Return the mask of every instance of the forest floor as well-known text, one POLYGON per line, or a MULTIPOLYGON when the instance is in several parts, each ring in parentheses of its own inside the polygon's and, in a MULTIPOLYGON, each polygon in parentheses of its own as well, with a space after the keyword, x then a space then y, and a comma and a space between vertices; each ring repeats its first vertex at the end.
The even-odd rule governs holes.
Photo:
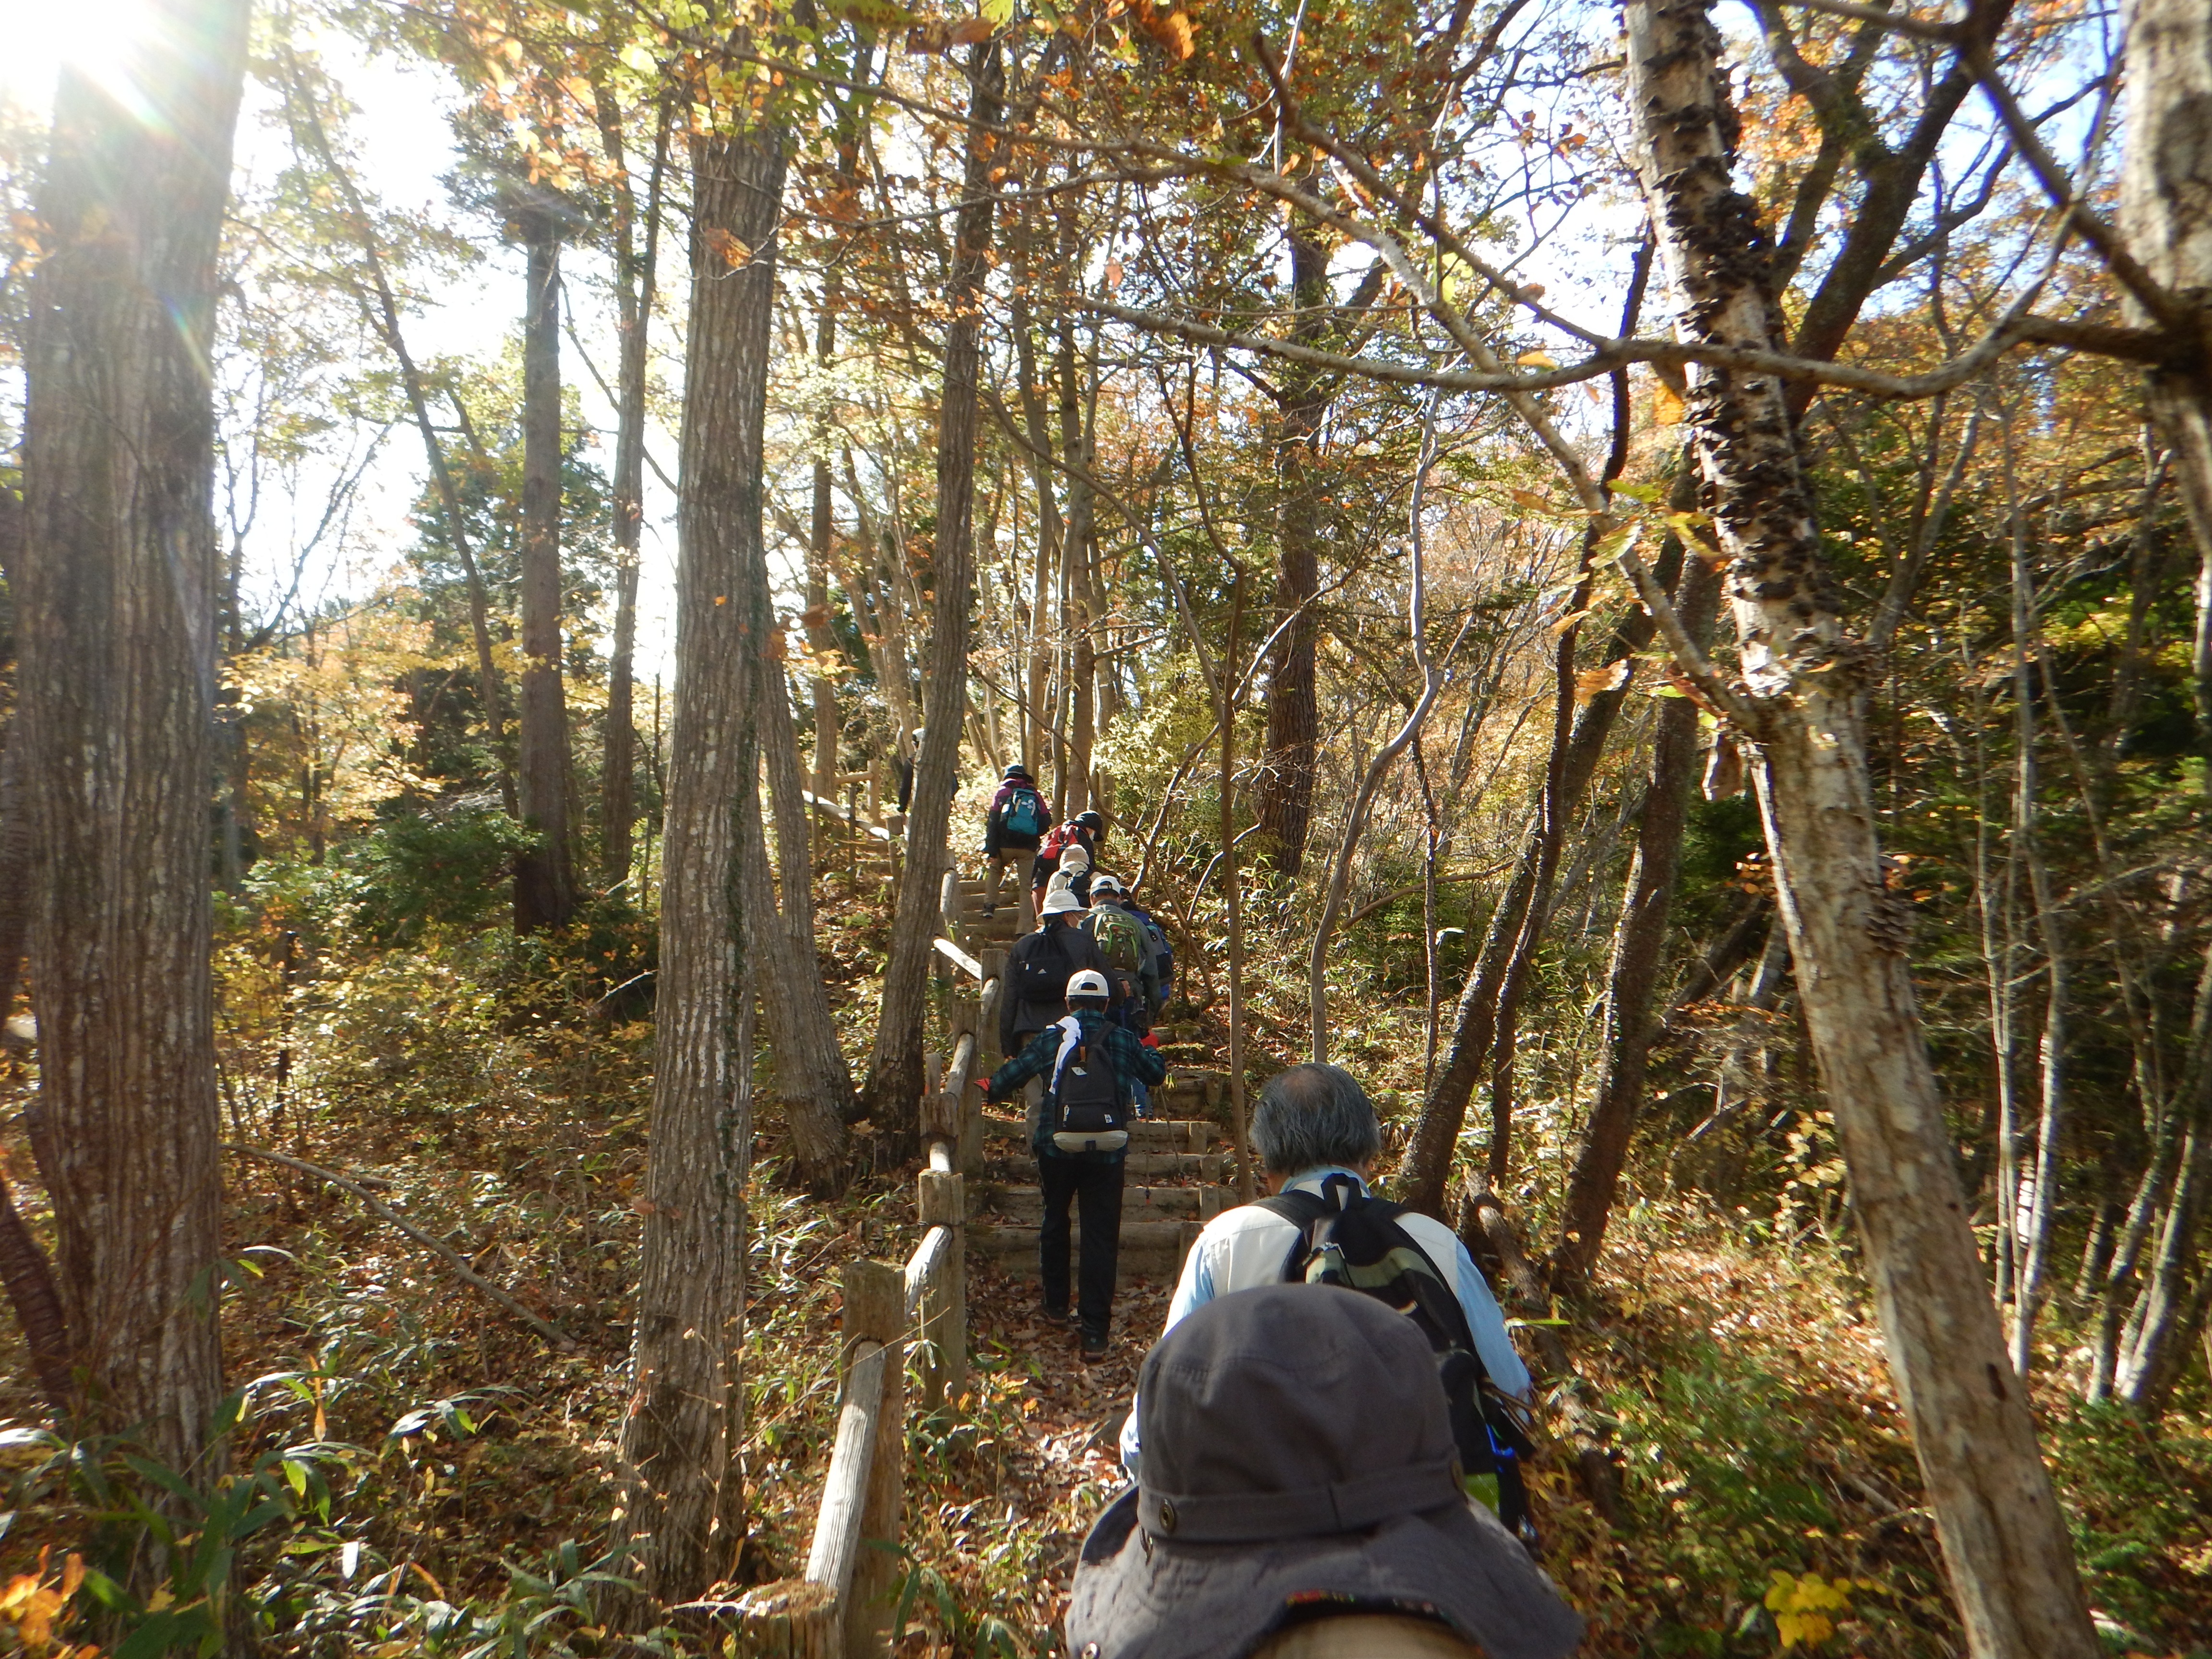
MULTIPOLYGON (((251 1395, 240 1442, 287 1512, 239 1543, 241 1580, 277 1655, 581 1655, 603 1651, 587 1594, 614 1507, 650 1070, 650 1022, 611 1017, 597 998, 638 947, 621 929, 556 958, 490 933, 423 933, 403 949, 332 947, 287 990, 264 922, 233 928, 222 957, 226 1133, 350 1173, 568 1335, 549 1346, 341 1191, 256 1159, 228 1158, 227 1364, 251 1395)), ((1817 1651, 1930 1659, 1958 1650, 1929 1517, 1835 1197, 1729 1205, 1644 1170, 1610 1237, 1598 1295, 1564 1316, 1624 1469, 1628 1515, 1616 1531, 1579 1499, 1554 1458, 1537 1474, 1547 1566, 1589 1621, 1589 1655, 1772 1655, 1779 1641, 1770 1604, 1819 1576, 1849 1603, 1817 1651)), ((977 1269, 970 1281, 971 1391, 961 1410, 911 1428, 902 1653, 1024 1655, 1053 1653, 1076 1547, 1120 1480, 1112 1445, 1167 1287, 1124 1287, 1109 1358, 1085 1367, 1067 1332, 1039 1318, 1032 1280, 977 1269)), ((763 1583, 800 1568, 833 1434, 839 1266, 857 1255, 900 1261, 915 1242, 909 1170, 868 1171, 835 1203, 783 1186, 777 1124, 763 1122, 754 1190, 744 1384, 748 1529, 731 1582, 763 1583)), ((2212 1659, 2212 1412, 2191 1395, 2154 1432, 2128 1413, 2077 1403, 2061 1308, 2037 1382, 2045 1435, 2112 1652, 2212 1659)), ((0 1322, 0 1574, 55 1577, 67 1552, 113 1550, 120 1499, 56 1452, 8 1320, 0 1322)), ((873 923, 863 912, 824 927, 843 1018, 857 1036, 867 1010, 873 923)), ((40 1232, 48 1229, 21 1127, 33 1073, 19 1063, 0 1082, 0 1163, 40 1232)), ((1345 1047, 1376 1069, 1386 1109, 1404 1108, 1385 1057, 1415 1052, 1369 1003, 1345 1047)))

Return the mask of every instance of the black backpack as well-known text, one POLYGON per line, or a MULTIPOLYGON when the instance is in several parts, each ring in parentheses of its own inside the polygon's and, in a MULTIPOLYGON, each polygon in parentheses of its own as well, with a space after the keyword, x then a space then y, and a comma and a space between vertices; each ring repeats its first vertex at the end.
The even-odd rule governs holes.
POLYGON ((1066 983, 1073 972, 1064 943, 1056 936, 1062 925, 1048 918, 1048 932, 1035 937, 1037 943, 1017 952, 1015 994, 1019 1005, 1053 1006, 1064 1004, 1066 983))
POLYGON ((1300 1232, 1279 1276, 1285 1281, 1337 1285, 1374 1297, 1412 1319, 1427 1339, 1434 1353, 1464 1474, 1496 1476, 1498 1519, 1534 1553, 1536 1544, 1520 1462, 1534 1449, 1514 1403, 1492 1380, 1474 1345, 1472 1333, 1455 1289, 1399 1220, 1403 1206, 1362 1194, 1349 1176, 1332 1176, 1325 1181, 1322 1193, 1291 1192, 1259 1200, 1260 1206, 1296 1225, 1300 1232))
POLYGON ((1127 1143, 1128 1105, 1103 1046, 1085 1043, 1078 1024, 1074 1047, 1065 1053, 1053 1081, 1052 1143, 1060 1152, 1109 1152, 1122 1150, 1127 1143))

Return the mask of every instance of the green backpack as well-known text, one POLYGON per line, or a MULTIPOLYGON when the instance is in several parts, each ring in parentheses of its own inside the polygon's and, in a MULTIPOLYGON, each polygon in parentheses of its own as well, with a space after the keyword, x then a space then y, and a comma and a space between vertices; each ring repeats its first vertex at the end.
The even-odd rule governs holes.
POLYGON ((1093 908, 1082 924, 1092 935, 1110 967, 1121 979, 1123 996, 1133 995, 1151 953, 1151 945, 1137 920, 1127 911, 1108 902, 1093 908))

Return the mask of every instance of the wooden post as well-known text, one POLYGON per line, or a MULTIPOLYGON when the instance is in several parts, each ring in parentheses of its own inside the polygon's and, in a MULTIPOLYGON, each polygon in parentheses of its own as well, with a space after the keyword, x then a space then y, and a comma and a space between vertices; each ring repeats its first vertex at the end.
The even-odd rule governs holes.
POLYGON ((858 1259, 846 1265, 843 1279, 843 1336, 848 1364, 861 1342, 880 1343, 884 1351, 883 1400, 860 1526, 861 1547, 843 1613, 845 1659, 873 1659, 887 1652, 890 1620, 903 1569, 895 1551, 902 1536, 904 1428, 904 1279, 898 1267, 858 1259))
POLYGON ((924 1401, 931 1410, 958 1399, 965 1386, 967 1371, 964 1273, 964 1182, 959 1174, 927 1169, 918 1176, 917 1220, 922 1231, 942 1224, 951 1234, 950 1246, 940 1268, 923 1298, 920 1333, 933 1346, 924 1369, 924 1401))
POLYGON ((836 1600, 832 1587, 802 1580, 783 1580, 750 1590, 733 1606, 718 1615, 716 1625, 731 1626, 732 1659, 842 1659, 836 1644, 836 1600))

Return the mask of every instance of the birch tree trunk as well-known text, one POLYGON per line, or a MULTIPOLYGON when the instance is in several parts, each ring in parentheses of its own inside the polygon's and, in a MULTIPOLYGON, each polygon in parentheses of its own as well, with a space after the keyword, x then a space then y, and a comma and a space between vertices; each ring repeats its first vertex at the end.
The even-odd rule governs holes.
POLYGON ((935 529, 935 611, 924 708, 925 738, 919 754, 907 830, 905 876, 900 884, 876 1041, 863 1097, 864 1108, 878 1124, 903 1137, 917 1124, 922 1085, 922 1043, 927 969, 939 899, 937 874, 942 868, 965 712, 980 327, 995 201, 992 172, 1000 147, 989 131, 1003 112, 1005 73, 1001 46, 995 40, 973 47, 967 158, 948 289, 948 313, 938 438, 935 529))
POLYGON ((40 1109, 50 1151, 58 1291, 86 1387, 87 1431, 128 1431, 155 1457, 201 1485, 222 1472, 203 1455, 222 1382, 213 1271, 222 1248, 218 1111, 212 1028, 210 800, 219 566, 212 507, 215 422, 210 389, 217 255, 243 73, 247 12, 244 0, 170 0, 142 44, 118 46, 128 103, 73 67, 62 70, 39 216, 43 255, 32 280, 26 357, 25 542, 14 582, 21 649, 18 728, 33 855, 28 952, 40 1026, 40 1109))
POLYGON ((693 138, 692 288, 680 465, 676 708, 663 854, 660 969, 642 1247, 629 1402, 621 1440, 624 1488, 613 1532, 619 1571, 637 1581, 647 1602, 663 1605, 694 1595, 733 1569, 741 1506, 742 1395, 735 1384, 744 1321, 744 1186, 750 1154, 749 1005, 754 969, 745 950, 743 839, 757 832, 756 659, 769 623, 758 599, 745 603, 747 561, 761 557, 765 398, 775 293, 774 258, 785 161, 781 131, 762 125, 693 138))
POLYGON ((550 205, 532 203, 519 215, 527 258, 527 296, 524 326, 522 420, 524 447, 520 573, 522 669, 518 710, 518 801, 522 823, 539 836, 538 843, 516 858, 514 915, 518 933, 559 927, 566 923, 576 903, 568 810, 568 750, 561 645, 561 435, 559 225, 550 205))
MULTIPOLYGON (((1970 1654, 1987 1659, 2088 1659, 2099 1650, 2023 1389, 2012 1370, 1971 1231, 1905 957, 1910 917, 1885 887, 1857 701, 1867 653, 1841 627, 1837 586, 1822 562, 1782 383, 1770 376, 1698 371, 1687 404, 1695 458, 1724 552, 1745 686, 1732 711, 1756 745, 1755 781, 1806 1018, 1844 1153, 1893 1375, 1909 1419, 1970 1654)), ((1631 0, 1626 9, 1628 88, 1639 157, 1687 338, 1769 350, 1778 343, 1762 236, 1753 203, 1731 187, 1736 119, 1705 0, 1631 0)))

